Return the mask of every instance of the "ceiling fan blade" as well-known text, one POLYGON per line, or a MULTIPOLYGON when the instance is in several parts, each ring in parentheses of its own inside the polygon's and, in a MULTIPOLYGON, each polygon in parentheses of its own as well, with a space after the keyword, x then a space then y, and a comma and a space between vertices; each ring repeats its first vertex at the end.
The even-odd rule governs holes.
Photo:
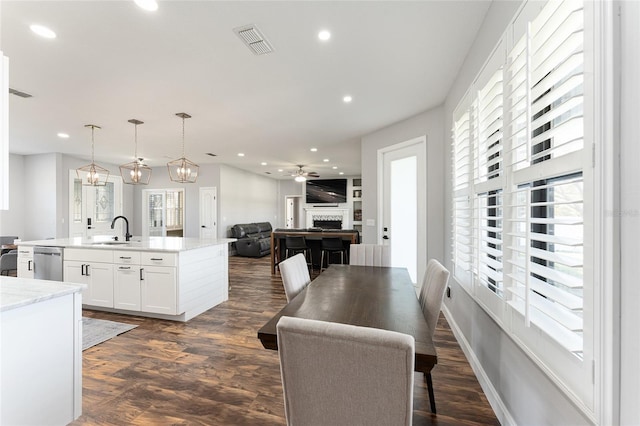
POLYGON ((316 172, 308 172, 304 174, 308 176, 311 177, 319 177, 319 174, 316 172))

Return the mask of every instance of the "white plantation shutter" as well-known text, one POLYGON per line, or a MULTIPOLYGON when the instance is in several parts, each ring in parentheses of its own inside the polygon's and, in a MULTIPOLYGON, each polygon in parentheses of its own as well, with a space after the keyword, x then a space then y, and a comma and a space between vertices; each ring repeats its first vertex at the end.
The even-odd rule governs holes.
POLYGON ((476 262, 475 275, 476 275, 478 284, 482 285, 501 297, 503 296, 503 279, 502 224, 503 220, 502 213, 502 190, 497 190, 477 195, 476 199, 477 231, 477 237, 475 245, 476 250, 474 258, 476 262))
POLYGON ((460 118, 453 124, 453 165, 454 198, 453 213, 453 249, 454 275, 465 285, 471 285, 471 271, 473 240, 472 235, 472 210, 470 193, 471 171, 471 127, 469 110, 461 114, 460 118))
POLYGON ((511 191, 507 196, 510 208, 509 227, 508 280, 509 305, 524 315, 527 326, 532 322, 571 353, 583 356, 583 293, 583 193, 582 170, 584 139, 583 104, 583 12, 581 2, 566 1, 562 2, 549 2, 531 24, 527 35, 516 44, 508 56, 508 87, 509 121, 513 136, 509 159, 511 191), (530 64, 524 67, 520 66, 520 57, 524 54, 530 57, 530 64), (529 82, 524 95, 520 81, 529 82))
POLYGON ((493 75, 485 87, 479 90, 478 94, 477 105, 478 149, 475 179, 476 184, 498 177, 502 174, 503 156, 502 152, 503 148, 503 72, 501 67, 493 75))

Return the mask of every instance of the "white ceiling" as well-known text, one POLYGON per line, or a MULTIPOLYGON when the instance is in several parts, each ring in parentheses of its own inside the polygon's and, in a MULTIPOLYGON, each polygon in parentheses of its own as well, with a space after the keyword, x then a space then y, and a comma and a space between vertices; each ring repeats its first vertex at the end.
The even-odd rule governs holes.
POLYGON ((197 163, 225 163, 261 174, 271 172, 271 177, 279 177, 278 167, 292 172, 299 163, 327 178, 342 170, 347 176, 360 174, 360 137, 442 103, 463 61, 488 8, 490 1, 380 1, 374 2, 254 1, 160 1, 157 12, 146 12, 130 1, 1 1, 1 48, 10 61, 10 87, 34 95, 29 100, 10 95, 10 152, 20 154, 59 152, 90 159, 90 132, 84 124, 99 124, 103 130, 96 130, 95 147, 96 162, 120 164, 133 160, 134 126, 126 121, 135 118, 146 123, 138 127, 138 153, 153 167, 181 156, 181 120, 174 113, 185 112, 193 116, 185 122, 186 156, 197 163), (255 56, 233 32, 233 28, 255 23, 275 49, 272 54, 255 56), (54 40, 39 38, 28 29, 32 23, 47 25, 58 34, 54 40), (323 28, 332 31, 330 42, 320 42, 316 34, 323 28), (353 95, 353 103, 344 104, 342 96, 353 95), (70 134, 69 140, 56 137, 58 131, 70 134))

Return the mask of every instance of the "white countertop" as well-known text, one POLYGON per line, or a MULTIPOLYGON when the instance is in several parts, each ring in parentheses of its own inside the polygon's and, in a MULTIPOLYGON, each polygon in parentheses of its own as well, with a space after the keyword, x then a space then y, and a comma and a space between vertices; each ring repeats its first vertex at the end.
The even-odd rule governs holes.
POLYGON ((237 241, 233 238, 205 239, 193 238, 171 237, 150 237, 146 238, 136 237, 132 237, 130 242, 121 241, 115 242, 111 239, 103 239, 88 240, 79 237, 75 238, 55 239, 30 241, 22 241, 15 243, 19 246, 47 246, 71 248, 121 250, 158 251, 177 252, 230 243, 237 241))
POLYGON ((5 311, 59 297, 79 291, 86 287, 84 284, 76 284, 53 281, 0 276, 0 312, 5 311))

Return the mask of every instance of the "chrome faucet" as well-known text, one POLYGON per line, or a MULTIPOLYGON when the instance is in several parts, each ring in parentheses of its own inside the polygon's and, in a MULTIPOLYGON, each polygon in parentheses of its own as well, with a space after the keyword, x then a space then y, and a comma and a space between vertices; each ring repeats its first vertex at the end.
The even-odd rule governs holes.
POLYGON ((124 219, 126 225, 125 238, 126 241, 130 241, 131 236, 132 236, 129 232, 129 224, 128 219, 124 216, 120 215, 122 216, 116 216, 112 221, 111 225, 111 229, 114 229, 116 220, 122 218, 120 219, 124 219))

